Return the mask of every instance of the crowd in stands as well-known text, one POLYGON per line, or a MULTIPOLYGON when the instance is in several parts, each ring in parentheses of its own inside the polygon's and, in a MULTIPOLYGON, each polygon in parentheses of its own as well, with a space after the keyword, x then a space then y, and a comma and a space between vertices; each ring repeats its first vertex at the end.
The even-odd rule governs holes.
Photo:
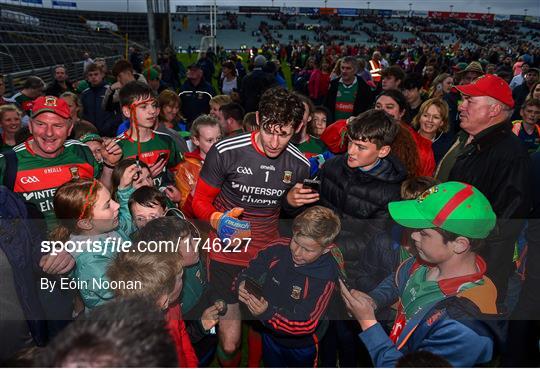
MULTIPOLYGON (((448 19, 426 18, 414 16, 408 17, 389 18, 366 14, 355 17, 350 17, 338 15, 294 15, 279 13, 269 15, 251 30, 247 25, 247 21, 253 16, 227 13, 218 19, 217 28, 263 34, 269 44, 277 44, 289 41, 301 41, 302 37, 312 42, 321 42, 326 44, 344 42, 348 44, 361 44, 360 39, 364 40, 363 33, 369 37, 363 42, 380 47, 386 45, 403 45, 409 47, 422 43, 433 45, 452 45, 458 40, 463 44, 485 47, 492 45, 503 44, 511 48, 525 41, 530 41, 540 37, 540 33, 536 23, 526 23, 527 29, 522 29, 515 23, 507 21, 500 21, 448 19), (283 40, 283 31, 298 31, 298 36, 289 35, 289 40, 283 40), (409 33, 410 37, 399 36, 400 33, 409 33)), ((198 16, 196 19, 199 24, 197 33, 209 35, 210 29, 207 16, 198 16)), ((180 31, 180 26, 174 28, 180 31)))
MULTIPOLYGON (((70 81, 64 66, 56 66, 50 85, 32 75, 14 96, 4 96, 4 76, 0 78, 0 315, 0 363, 21 366, 157 366, 206 367, 216 361, 223 367, 239 367, 245 349, 248 367, 325 367, 464 366, 537 366, 539 354, 540 199, 535 191, 540 185, 540 46, 519 37, 509 48, 479 40, 477 30, 454 30, 456 35, 479 45, 476 49, 441 44, 442 21, 411 31, 428 44, 397 43, 391 34, 400 27, 372 17, 383 33, 373 33, 368 26, 345 27, 334 17, 312 43, 300 40, 280 45, 272 35, 275 29, 307 29, 292 16, 274 15, 280 26, 262 23, 259 30, 267 42, 244 53, 206 50, 192 65, 182 65, 171 48, 161 51, 156 61, 134 48, 111 68, 86 54, 83 81, 70 81), (328 31, 366 32, 379 46, 344 44, 328 31), (159 240, 175 246, 158 251, 146 247, 159 240)), ((226 28, 242 28, 237 16, 228 14, 226 28)))

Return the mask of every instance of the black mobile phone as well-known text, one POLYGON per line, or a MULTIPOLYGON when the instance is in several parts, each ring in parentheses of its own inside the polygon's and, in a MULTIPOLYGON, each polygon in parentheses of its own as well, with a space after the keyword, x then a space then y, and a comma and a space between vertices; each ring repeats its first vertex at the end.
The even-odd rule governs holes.
POLYGON ((160 153, 159 153, 157 161, 162 160, 160 159, 165 159, 166 157, 166 153, 162 152, 160 153))
POLYGON ((303 188, 306 189, 310 189, 316 192, 319 192, 321 181, 317 179, 304 179, 303 182, 303 188))
POLYGON ((339 280, 342 282, 346 289, 350 291, 351 289, 351 287, 346 278, 342 276, 341 277, 340 275, 339 280))
POLYGON ((244 286, 248 293, 249 293, 259 299, 262 297, 262 287, 258 282, 251 278, 247 278, 245 281, 245 285, 244 286))

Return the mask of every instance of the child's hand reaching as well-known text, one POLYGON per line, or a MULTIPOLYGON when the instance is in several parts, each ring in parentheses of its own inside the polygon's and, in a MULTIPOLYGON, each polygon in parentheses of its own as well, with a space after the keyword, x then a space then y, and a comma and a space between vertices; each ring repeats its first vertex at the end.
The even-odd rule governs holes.
POLYGON ((122 156, 122 150, 116 141, 110 138, 104 138, 103 141, 102 148, 100 152, 104 163, 110 166, 114 166, 121 160, 122 156))
POLYGON ((247 291, 245 287, 245 281, 242 281, 239 286, 239 300, 245 304, 253 315, 256 316, 263 314, 267 310, 269 305, 267 301, 262 297, 258 298, 247 291))
POLYGON ((204 329, 204 330, 208 331, 209 330, 216 325, 219 321, 219 309, 215 304, 205 309, 201 317, 201 322, 204 329))
POLYGON ((174 186, 173 185, 169 185, 165 187, 164 193, 172 202, 176 204, 180 202, 181 198, 181 194, 179 190, 174 186))
POLYGON ((137 164, 133 164, 128 167, 125 170, 121 178, 118 188, 120 189, 124 189, 129 187, 132 186, 134 180, 138 177, 140 170, 139 166, 137 164))
POLYGON ((352 313, 359 323, 364 331, 377 323, 374 310, 376 306, 373 300, 366 294, 353 289, 349 291, 343 282, 339 280, 340 285, 341 295, 344 301, 348 311, 352 313))

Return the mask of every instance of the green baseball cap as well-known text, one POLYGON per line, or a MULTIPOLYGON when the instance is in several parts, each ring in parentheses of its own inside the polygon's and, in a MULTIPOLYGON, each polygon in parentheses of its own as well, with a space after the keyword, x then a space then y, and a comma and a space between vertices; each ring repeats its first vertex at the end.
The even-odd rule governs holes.
POLYGON ((405 227, 421 229, 432 228, 439 228, 466 237, 480 239, 487 237, 496 224, 496 216, 488 200, 480 191, 471 185, 459 182, 446 182, 432 187, 424 192, 416 199, 389 203, 389 211, 392 218, 399 224, 405 227))
POLYGON ((79 139, 80 142, 85 143, 92 141, 104 142, 101 136, 95 133, 87 133, 82 136, 79 139))
POLYGON ((146 79, 147 81, 154 80, 158 80, 159 78, 159 74, 157 70, 151 67, 149 68, 148 68, 143 71, 143 75, 146 79))

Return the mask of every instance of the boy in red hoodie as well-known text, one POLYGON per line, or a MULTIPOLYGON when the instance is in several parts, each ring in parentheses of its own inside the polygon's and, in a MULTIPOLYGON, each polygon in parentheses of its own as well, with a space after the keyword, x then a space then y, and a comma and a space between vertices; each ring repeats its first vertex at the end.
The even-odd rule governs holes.
MULTIPOLYGON (((153 301, 165 314, 168 329, 175 346, 180 367, 198 367, 198 359, 192 346, 181 312, 179 298, 182 287, 183 263, 188 264, 195 248, 190 229, 190 223, 181 219, 177 219, 182 225, 181 230, 174 229, 176 241, 173 245, 180 245, 180 250, 174 247, 165 247, 164 241, 170 241, 170 235, 160 234, 146 230, 142 228, 133 239, 131 252, 121 253, 109 266, 107 275, 111 281, 122 282, 120 281, 131 282, 136 288, 126 288, 119 282, 119 288, 114 290, 115 295, 119 297, 134 297, 153 301), (151 241, 157 242, 158 245, 163 246, 159 251, 151 247, 151 241)), ((214 326, 218 321, 218 311, 216 307, 212 313, 207 325, 214 326)))

